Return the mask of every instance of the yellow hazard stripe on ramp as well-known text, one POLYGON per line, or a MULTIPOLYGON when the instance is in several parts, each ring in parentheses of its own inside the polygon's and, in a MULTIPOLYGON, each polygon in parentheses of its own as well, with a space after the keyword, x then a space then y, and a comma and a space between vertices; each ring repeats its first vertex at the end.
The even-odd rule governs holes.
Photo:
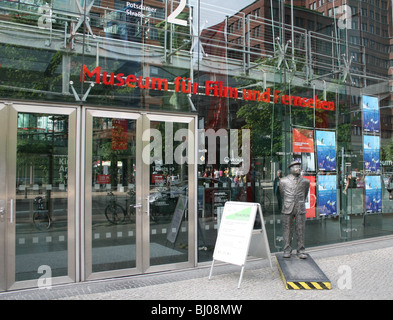
POLYGON ((287 289, 296 290, 304 289, 306 290, 310 290, 314 289, 321 290, 326 289, 330 290, 331 288, 331 283, 329 282, 295 282, 287 281, 287 289))
POLYGON ((329 282, 323 282, 323 283, 326 287, 326 288, 330 290, 331 288, 331 283, 329 282))
POLYGON ((305 289, 310 290, 311 288, 312 287, 308 286, 309 285, 305 282, 299 282, 300 285, 305 289))
POLYGON ((298 290, 300 289, 296 284, 295 282, 287 282, 287 289, 293 289, 298 290))
POLYGON ((320 290, 324 289, 317 283, 319 282, 311 282, 311 283, 316 289, 320 290))

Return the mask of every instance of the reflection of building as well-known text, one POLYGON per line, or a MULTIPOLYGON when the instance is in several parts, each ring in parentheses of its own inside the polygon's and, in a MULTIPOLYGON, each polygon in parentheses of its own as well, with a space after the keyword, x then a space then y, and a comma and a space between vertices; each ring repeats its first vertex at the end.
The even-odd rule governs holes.
MULTIPOLYGON (((236 14, 228 19, 228 39, 229 47, 233 50, 231 54, 236 57, 236 49, 239 52, 246 47, 251 56, 252 60, 258 59, 259 54, 266 57, 273 56, 277 53, 278 43, 284 47, 288 40, 294 41, 294 47, 297 50, 303 49, 301 54, 305 55, 304 49, 307 45, 307 36, 312 37, 312 33, 329 36, 333 35, 332 19, 298 6, 293 6, 293 30, 291 24, 291 8, 288 4, 281 8, 279 2, 274 2, 272 7, 268 1, 259 1, 254 2, 236 14), (285 18, 285 22, 287 26, 284 34, 279 22, 282 16, 285 18)), ((329 49, 322 46, 318 46, 314 40, 311 45, 316 52, 330 54, 329 49)), ((292 44, 289 45, 288 54, 292 49, 292 44)))
MULTIPOLYGON (((276 1, 271 8, 269 1, 255 1, 226 20, 228 42, 227 57, 242 60, 246 63, 263 58, 273 59, 283 53, 287 43, 286 60, 289 68, 294 67, 291 63, 291 54, 296 55, 296 59, 306 65, 311 79, 316 75, 326 74, 326 81, 332 78, 353 81, 356 87, 367 88, 365 91, 372 95, 381 93, 388 89, 386 81, 390 75, 390 52, 389 27, 391 19, 391 3, 387 1, 377 1, 369 3, 356 1, 351 2, 345 1, 338 2, 302 0, 294 2, 294 8, 287 4, 283 8, 276 1), (278 22, 281 17, 285 17, 285 21, 288 25, 284 34, 278 22), (340 72, 347 63, 351 68, 344 72, 340 72), (289 27, 293 16, 293 26, 289 27), (288 40, 296 42, 287 44, 288 40), (352 15, 346 12, 350 9, 352 15), (350 8, 345 12, 346 6, 350 8), (278 40, 284 38, 285 42, 278 40), (349 25, 346 29, 345 23, 349 25), (381 84, 381 80, 386 82, 381 84)), ((391 97, 384 96, 380 103, 381 109, 382 139, 391 139, 393 135, 392 131, 388 124, 393 117, 393 112, 390 106, 391 97)), ((223 37, 224 32, 216 31, 210 37, 207 32, 202 35, 215 43, 215 47, 222 48, 218 39, 223 37)), ((351 101, 354 106, 351 116, 353 122, 357 122, 359 111, 359 102, 351 101)), ((361 129, 360 125, 354 125, 352 135, 358 135, 361 129)), ((277 58, 275 62, 279 67, 284 67, 285 61, 276 62, 277 58)), ((221 28, 215 26, 212 30, 221 28)))
MULTIPOLYGON (((392 3, 389 1, 379 0, 367 2, 361 1, 344 0, 331 2, 329 1, 323 1, 305 0, 304 6, 322 13, 325 16, 340 19, 345 19, 349 26, 341 31, 347 39, 348 45, 347 53, 352 59, 352 79, 358 87, 367 88, 366 91, 371 95, 380 94, 385 91, 390 90, 391 84, 386 83, 386 87, 382 87, 378 79, 386 79, 391 76, 391 64, 392 58, 390 53, 391 39, 392 35, 391 31, 392 21, 392 3)), ((392 95, 388 96, 384 95, 380 102, 380 117, 382 126, 381 131, 381 138, 389 140, 393 138, 393 130, 387 125, 393 118, 393 111, 391 107, 393 98, 392 95)), ((359 135, 360 126, 356 126, 353 132, 354 135, 359 135)), ((354 111, 354 121, 357 118, 356 111, 354 111)))
POLYGON ((93 29, 100 36, 128 41, 139 42, 145 41, 152 44, 158 44, 160 30, 157 26, 165 17, 165 4, 161 1, 128 1, 116 0, 108 3, 108 7, 94 6, 91 12, 91 21, 93 29), (146 10, 141 10, 143 8, 146 10))
MULTIPOLYGON (((386 77, 389 66, 389 41, 391 21, 391 2, 387 1, 369 1, 371 2, 344 0, 332 2, 307 0, 304 5, 313 10, 320 12, 326 16, 338 19, 344 19, 343 14, 350 25, 341 31, 347 35, 349 45, 348 54, 353 57, 353 70, 360 74, 366 73, 369 75, 386 77), (343 10, 351 10, 351 15, 347 13, 343 10)), ((372 78, 354 77, 356 85, 367 86, 377 83, 372 78)))

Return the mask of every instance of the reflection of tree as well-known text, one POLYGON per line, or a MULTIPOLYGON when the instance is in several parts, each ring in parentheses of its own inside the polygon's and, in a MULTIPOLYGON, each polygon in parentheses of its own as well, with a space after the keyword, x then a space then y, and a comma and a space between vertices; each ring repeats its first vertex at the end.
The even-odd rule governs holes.
POLYGON ((381 142, 381 160, 384 161, 392 161, 393 159, 393 141, 388 144, 383 146, 381 142))
MULTIPOLYGON (((40 178, 42 183, 48 181, 49 177, 49 160, 48 153, 52 149, 51 141, 35 141, 34 143, 29 139, 24 140, 18 139, 17 144, 17 169, 22 170, 28 168, 33 165, 35 173, 39 172, 39 175, 35 175, 40 178)), ((23 181, 22 184, 29 182, 27 181, 23 181)), ((19 174, 24 174, 24 171, 19 174)), ((24 178, 27 179, 27 176, 24 178)))
MULTIPOLYGON (((251 129, 252 152, 253 158, 266 157, 271 157, 274 159, 278 153, 282 152, 285 142, 284 133, 288 132, 288 140, 292 135, 292 127, 299 127, 319 129, 320 128, 335 128, 339 137, 339 141, 346 144, 350 144, 350 131, 351 125, 349 121, 345 124, 340 124, 337 129, 335 119, 336 111, 332 111, 312 108, 306 108, 295 106, 283 105, 279 103, 274 104, 271 97, 271 102, 255 101, 246 102, 237 112, 237 118, 243 118, 245 123, 244 128, 251 129), (286 127, 285 124, 288 121, 291 125, 286 127)), ((272 96, 275 90, 280 90, 280 96, 287 95, 306 97, 314 99, 310 88, 291 86, 283 84, 279 84, 275 87, 269 87, 272 96)), ((265 92, 265 88, 260 87, 257 82, 253 87, 251 82, 245 86, 257 91, 265 92)), ((327 92, 326 101, 335 101, 335 92, 327 92)), ((320 94, 316 99, 323 100, 320 94)))
POLYGON ((62 84, 62 74, 58 73, 59 67, 61 71, 62 55, 60 52, 52 53, 47 50, 26 48, 17 46, 2 44, 0 47, 0 56, 7 63, 2 63, 1 68, 0 79, 3 85, 10 86, 14 88, 10 94, 8 88, 0 88, 0 95, 5 96, 11 95, 15 98, 36 98, 41 99, 46 96, 48 92, 61 92, 62 84), (45 60, 46 68, 41 70, 37 70, 43 60, 45 60))
POLYGON ((27 118, 27 120, 23 120, 18 124, 17 155, 17 161, 18 175, 25 180, 23 183, 27 183, 28 177, 32 174, 30 179, 34 178, 33 183, 50 184, 62 183, 67 184, 67 161, 63 164, 56 163, 56 159, 60 159, 60 157, 67 158, 68 150, 68 117, 60 115, 30 114, 20 114, 21 118, 27 118), (40 128, 38 122, 39 117, 45 124, 46 128, 40 128), (58 164, 60 166, 57 174, 55 168, 58 164), (33 171, 30 174, 30 167, 33 171))
MULTIPOLYGON (((181 47, 184 50, 189 51, 191 47, 190 35, 190 31, 189 27, 171 24, 172 23, 166 23, 166 21, 162 21, 155 26, 158 30, 158 36, 161 46, 164 47, 165 45, 165 33, 167 34, 166 41, 166 48, 170 48, 171 41, 173 50, 175 50, 181 47), (187 41, 189 42, 187 45, 187 41)), ((178 18, 184 20, 188 20, 189 13, 185 12, 179 15, 178 18)))
POLYGON ((276 134, 281 132, 281 123, 277 121, 272 121, 274 104, 258 102, 246 104, 237 111, 237 117, 244 119, 245 124, 243 128, 251 130, 251 148, 253 157, 257 158, 270 156, 281 150, 281 134, 276 134), (271 139, 273 139, 273 142, 271 146, 271 139))
POLYGON ((100 161, 100 165, 96 167, 96 174, 103 174, 103 168, 102 161, 110 161, 109 171, 108 173, 111 177, 111 185, 115 187, 119 183, 124 183, 128 175, 133 174, 132 170, 136 151, 135 146, 130 142, 136 137, 132 137, 133 130, 129 129, 130 120, 127 120, 127 125, 128 127, 126 132, 122 132, 125 139, 124 143, 127 145, 122 144, 122 149, 116 147, 112 140, 119 136, 120 126, 113 126, 113 119, 109 118, 93 118, 93 159, 100 161), (118 161, 122 162, 121 172, 119 172, 118 161))

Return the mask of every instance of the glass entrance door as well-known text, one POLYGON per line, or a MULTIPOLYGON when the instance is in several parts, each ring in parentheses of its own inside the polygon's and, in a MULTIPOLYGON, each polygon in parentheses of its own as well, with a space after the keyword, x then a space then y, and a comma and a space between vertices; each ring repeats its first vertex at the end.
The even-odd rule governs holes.
MULTIPOLYGON (((75 238, 75 193, 76 189, 75 176, 76 124, 76 109, 68 108, 53 108, 28 105, 9 105, 2 108, 2 130, 7 130, 6 141, 7 148, 2 145, 1 155, 5 154, 6 172, 1 176, 6 177, 6 196, 0 200, 1 211, 0 216, 1 223, 6 225, 6 234, 5 245, 7 253, 5 263, 7 272, 5 276, 6 288, 11 289, 30 287, 47 287, 57 283, 76 281, 75 238)), ((3 196, 4 186, 1 191, 3 196)))
MULTIPOLYGON (((6 236, 5 229, 8 212, 7 197, 7 192, 6 183, 2 182, 4 183, 0 183, 0 292, 5 291, 7 287, 6 282, 6 276, 5 245, 6 236)), ((6 137, 8 128, 7 124, 8 122, 8 109, 5 105, 0 103, 0 137, 6 137)), ((6 168, 6 163, 7 155, 6 151, 7 141, 0 138, 0 177, 5 177, 7 169, 6 168)))
POLYGON ((91 110, 86 110, 85 183, 85 238, 85 274, 87 279, 105 277, 115 273, 115 275, 132 274, 141 269, 140 263, 137 257, 140 253, 139 226, 141 224, 139 210, 140 208, 136 206, 137 200, 141 198, 141 176, 139 171, 141 166, 140 152, 140 143, 137 138, 141 125, 141 116, 136 114, 91 110))
POLYGON ((85 174, 81 174, 85 178, 84 206, 85 210, 84 245, 84 278, 93 279, 134 274, 166 269, 172 269, 195 263, 193 222, 194 216, 193 204, 195 199, 189 195, 195 190, 189 187, 193 180, 195 166, 188 164, 194 156, 193 144, 194 126, 194 118, 174 118, 166 116, 124 112, 93 110, 87 109, 85 115, 86 128, 85 137, 85 174))
POLYGON ((148 114, 144 118, 142 161, 143 165, 143 195, 146 205, 144 220, 144 238, 143 262, 145 270, 152 271, 165 269, 168 265, 189 266, 195 264, 195 176, 195 154, 194 150, 195 124, 195 118, 148 114))
POLYGON ((55 284, 189 267, 196 265, 196 212, 195 117, 172 116, 157 114, 105 111, 64 107, 52 107, 12 104, 0 104, 0 175, 6 182, 0 184, 0 291, 32 287, 48 287, 55 284))

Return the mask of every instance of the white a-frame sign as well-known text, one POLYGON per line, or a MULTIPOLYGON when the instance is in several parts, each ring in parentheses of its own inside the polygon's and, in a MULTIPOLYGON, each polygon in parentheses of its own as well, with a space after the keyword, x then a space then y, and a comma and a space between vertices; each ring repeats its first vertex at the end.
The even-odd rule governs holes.
POLYGON ((226 202, 220 224, 212 261, 209 277, 210 280, 212 275, 215 260, 220 261, 240 266, 242 267, 238 284, 239 289, 242 279, 248 254, 260 258, 267 258, 272 269, 271 255, 261 208, 260 203, 238 202, 226 202), (261 229, 253 229, 257 213, 259 214, 261 225, 261 229))

